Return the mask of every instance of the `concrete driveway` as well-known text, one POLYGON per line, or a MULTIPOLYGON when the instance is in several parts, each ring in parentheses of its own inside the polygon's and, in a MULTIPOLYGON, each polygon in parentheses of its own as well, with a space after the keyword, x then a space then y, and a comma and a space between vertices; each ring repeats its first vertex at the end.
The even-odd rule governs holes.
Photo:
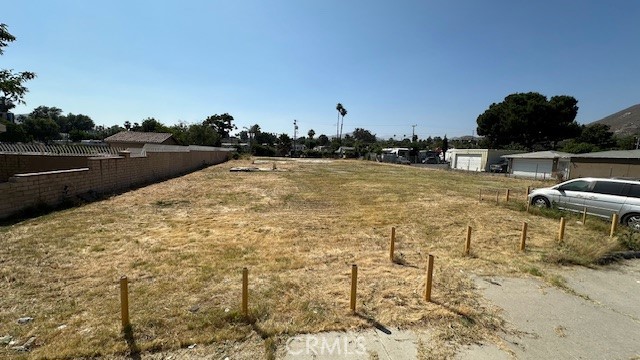
MULTIPOLYGON (((475 277, 478 288, 488 302, 502 309, 502 316, 508 322, 511 332, 500 334, 503 344, 483 344, 464 348, 456 355, 458 359, 640 359, 640 260, 633 260, 596 269, 578 268, 563 270, 562 275, 566 280, 566 290, 549 285, 536 278, 475 277)), ((280 357, 286 359, 409 359, 424 358, 418 352, 419 344, 429 341, 429 331, 400 331, 392 329, 388 331, 373 330, 351 333, 325 333, 297 337, 287 344, 287 351, 280 352, 280 357), (316 346, 309 351, 309 344, 316 346)))
MULTIPOLYGON (((486 299, 504 310, 503 315, 518 335, 501 335, 509 351, 503 351, 505 356, 526 359, 552 358, 557 359, 629 359, 640 358, 640 259, 596 269, 574 268, 561 273, 566 281, 567 291, 545 284, 537 279, 497 278, 477 278, 476 283, 486 299)), ((473 347, 460 354, 460 358, 471 359, 482 358, 482 347, 473 347)))

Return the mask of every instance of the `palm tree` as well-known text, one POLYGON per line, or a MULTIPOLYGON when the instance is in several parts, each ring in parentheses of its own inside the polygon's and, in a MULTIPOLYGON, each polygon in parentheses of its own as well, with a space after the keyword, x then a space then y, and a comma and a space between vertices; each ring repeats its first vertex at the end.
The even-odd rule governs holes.
POLYGON ((343 105, 341 103, 337 103, 336 108, 336 109, 338 112, 338 120, 336 130, 336 137, 337 139, 340 135, 339 128, 340 122, 340 118, 341 114, 344 109, 343 105))
POLYGON ((313 139, 315 135, 315 131, 312 129, 309 130, 307 136, 308 134, 309 139, 313 139))
POLYGON ((342 131, 343 127, 344 117, 347 113, 347 110, 343 107, 340 112, 340 114, 342 117, 342 121, 340 127, 340 137, 339 135, 340 141, 342 138, 342 131))

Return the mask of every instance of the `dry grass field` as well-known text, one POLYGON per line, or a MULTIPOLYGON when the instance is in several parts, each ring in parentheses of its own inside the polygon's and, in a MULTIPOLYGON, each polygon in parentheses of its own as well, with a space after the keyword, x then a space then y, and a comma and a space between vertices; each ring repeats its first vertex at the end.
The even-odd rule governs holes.
MULTIPOLYGON (((225 341, 240 341, 256 334, 263 338, 267 357, 285 336, 302 333, 376 326, 431 328, 436 335, 433 346, 443 345, 440 353, 456 345, 490 338, 504 325, 498 314, 485 306, 476 294, 469 274, 510 274, 520 276, 540 276, 552 282, 562 283, 555 273, 561 262, 588 262, 618 246, 608 235, 606 226, 584 226, 569 218, 563 245, 556 242, 558 220, 524 210, 525 188, 544 184, 492 175, 445 171, 359 161, 276 161, 277 171, 243 173, 229 172, 230 167, 252 165, 246 160, 227 163, 89 204, 0 227, 0 337, 10 335, 19 345, 34 335, 36 343, 29 353, 19 353, 7 346, 0 347, 0 357, 49 358, 92 356, 169 349, 225 341), (119 278, 123 275, 128 275, 133 341, 126 342, 120 327, 119 278), (435 255, 433 303, 423 301, 427 254, 435 255), (349 313, 350 265, 359 265, 357 315, 349 313), (249 268, 249 319, 240 313, 241 268, 249 268), (388 248, 391 228, 396 227, 396 263, 390 262, 388 248), (527 252, 518 251, 523 220, 529 223, 527 252), (471 256, 462 256, 467 225, 473 226, 471 256), (35 318, 31 323, 19 325, 16 319, 27 316, 35 318), (511 202, 504 203, 504 190, 511 189, 511 202), (479 191, 487 195, 479 202, 479 191)), ((273 163, 256 161, 257 166, 270 170, 273 163)))

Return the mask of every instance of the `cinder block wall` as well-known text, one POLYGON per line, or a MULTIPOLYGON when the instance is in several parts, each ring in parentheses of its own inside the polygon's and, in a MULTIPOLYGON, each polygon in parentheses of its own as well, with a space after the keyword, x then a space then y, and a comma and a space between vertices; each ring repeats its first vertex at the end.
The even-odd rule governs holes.
POLYGON ((148 152, 145 157, 130 157, 127 152, 115 157, 84 158, 87 163, 85 167, 75 169, 25 173, 12 175, 7 182, 0 182, 0 218, 5 218, 30 207, 44 205, 56 206, 67 200, 93 192, 101 194, 125 190, 134 186, 155 182, 196 170, 205 166, 218 164, 228 160, 228 151, 192 151, 188 152, 148 152))
POLYGON ((82 168, 87 167, 87 162, 88 156, 70 156, 58 155, 54 156, 26 154, 0 154, 0 182, 4 182, 8 181, 10 177, 16 174, 22 174, 27 173, 82 168))

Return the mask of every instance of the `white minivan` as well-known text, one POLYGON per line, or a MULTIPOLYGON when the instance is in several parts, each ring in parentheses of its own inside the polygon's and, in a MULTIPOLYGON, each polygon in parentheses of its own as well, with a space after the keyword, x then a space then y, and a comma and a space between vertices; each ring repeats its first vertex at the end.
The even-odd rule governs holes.
POLYGON ((561 209, 578 212, 583 212, 585 208, 588 214, 605 218, 609 218, 616 212, 619 216, 620 222, 636 230, 640 230, 640 181, 632 180, 597 178, 579 178, 564 182, 553 187, 536 189, 531 192, 528 196, 530 203, 535 206, 546 207, 556 206, 561 209))

